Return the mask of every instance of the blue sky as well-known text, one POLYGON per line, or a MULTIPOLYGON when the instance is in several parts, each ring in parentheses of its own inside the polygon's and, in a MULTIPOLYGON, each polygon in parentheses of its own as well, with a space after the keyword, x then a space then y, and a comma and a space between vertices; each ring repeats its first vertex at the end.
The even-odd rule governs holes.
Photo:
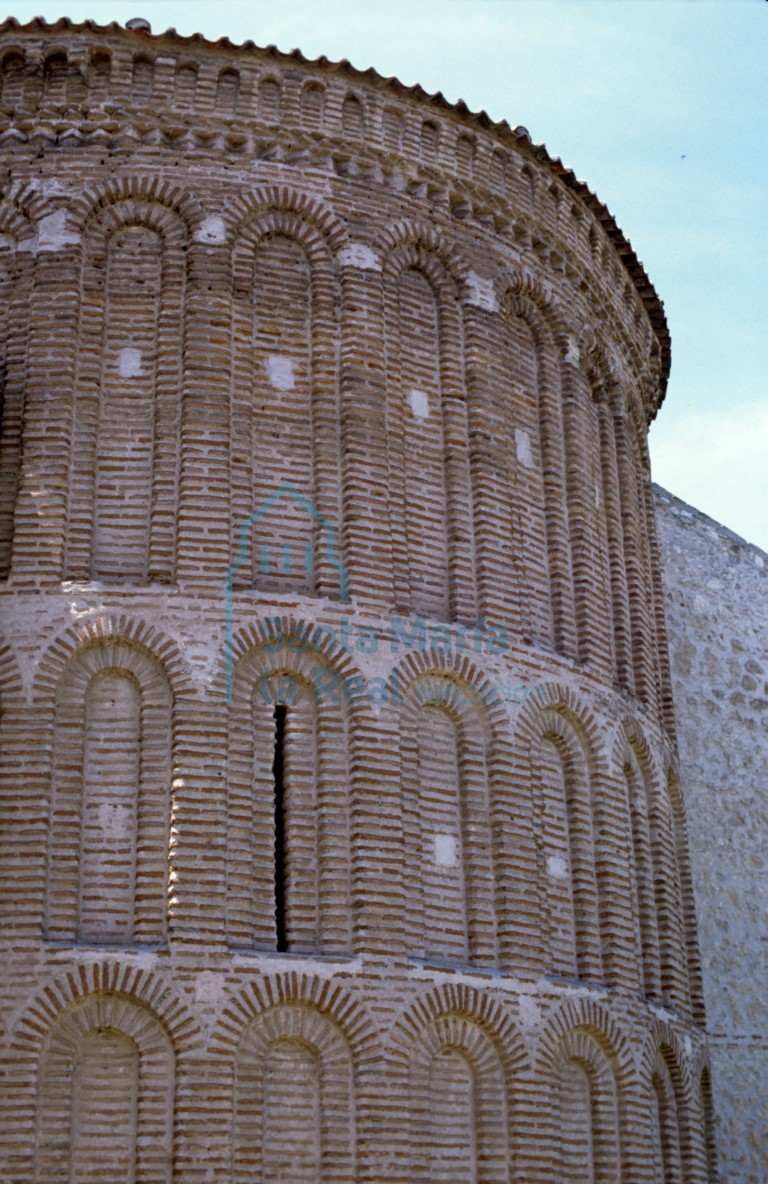
POLYGON ((572 167, 608 205, 639 255, 665 304, 672 336, 672 372, 667 398, 649 436, 654 480, 768 551, 768 232, 768 3, 764 0, 352 0, 217 0, 161 0, 83 4, 68 0, 67 8, 18 1, 12 14, 24 21, 35 15, 124 22, 134 16, 146 16, 156 33, 174 25, 179 31, 300 49, 309 56, 324 54, 423 86, 527 129, 572 167))

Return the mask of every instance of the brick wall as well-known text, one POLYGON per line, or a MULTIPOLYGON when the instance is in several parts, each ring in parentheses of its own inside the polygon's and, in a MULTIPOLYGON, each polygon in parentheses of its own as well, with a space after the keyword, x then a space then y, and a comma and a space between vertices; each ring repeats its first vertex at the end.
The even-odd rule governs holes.
POLYGON ((7 1108, 2 1130, 3 1178, 18 1184, 72 1178, 135 1181, 413 1180, 702 1182, 716 1179, 707 1127, 708 1070, 683 804, 680 796, 646 442, 647 423, 662 398, 668 343, 656 296, 604 206, 524 135, 344 67, 142 32, 7 23, 0 33, 2 371, 2 699, 5 949, 0 991, 7 1108))

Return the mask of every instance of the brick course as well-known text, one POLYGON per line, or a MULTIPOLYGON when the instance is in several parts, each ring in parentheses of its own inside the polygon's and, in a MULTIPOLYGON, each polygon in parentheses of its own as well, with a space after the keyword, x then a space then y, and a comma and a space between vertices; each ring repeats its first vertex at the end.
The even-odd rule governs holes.
POLYGON ((8 22, 0 30, 0 141, 6 178, 0 199, 0 269, 3 405, 0 500, 3 619, 2 692, 5 949, 0 989, 6 1113, 0 1137, 3 1179, 16 1184, 69 1179, 142 1182, 278 1181, 685 1182, 713 1181, 700 975, 674 731, 646 435, 667 381, 668 339, 658 299, 611 216, 587 190, 524 134, 371 75, 276 53, 138 31, 8 22), (286 708, 277 773, 275 704, 286 708))

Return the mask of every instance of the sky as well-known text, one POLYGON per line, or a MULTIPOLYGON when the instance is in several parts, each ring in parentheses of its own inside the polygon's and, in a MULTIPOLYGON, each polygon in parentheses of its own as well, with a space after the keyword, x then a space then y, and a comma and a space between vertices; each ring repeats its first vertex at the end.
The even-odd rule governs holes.
POLYGON ((632 244, 664 302, 672 338, 672 370, 666 400, 649 433, 653 480, 768 552, 768 110, 768 3, 764 0, 319 0, 145 0, 42 3, 18 0, 11 14, 23 22, 38 14, 52 21, 63 15, 105 23, 145 16, 156 33, 173 26, 181 33, 301 49, 309 58, 322 54, 413 83, 515 125, 520 124, 572 168, 608 206, 632 244))

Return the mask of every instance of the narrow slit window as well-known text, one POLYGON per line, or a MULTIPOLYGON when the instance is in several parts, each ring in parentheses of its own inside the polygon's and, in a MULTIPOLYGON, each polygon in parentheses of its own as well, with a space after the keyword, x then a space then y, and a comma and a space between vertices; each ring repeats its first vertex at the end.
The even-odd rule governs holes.
POLYGON ((275 881, 275 900, 276 946, 278 952, 286 952, 288 948, 286 917, 286 862, 285 839, 285 787, 284 783, 287 706, 279 704, 275 706, 275 740, 273 770, 274 785, 275 837, 275 857, 274 861, 275 881))

